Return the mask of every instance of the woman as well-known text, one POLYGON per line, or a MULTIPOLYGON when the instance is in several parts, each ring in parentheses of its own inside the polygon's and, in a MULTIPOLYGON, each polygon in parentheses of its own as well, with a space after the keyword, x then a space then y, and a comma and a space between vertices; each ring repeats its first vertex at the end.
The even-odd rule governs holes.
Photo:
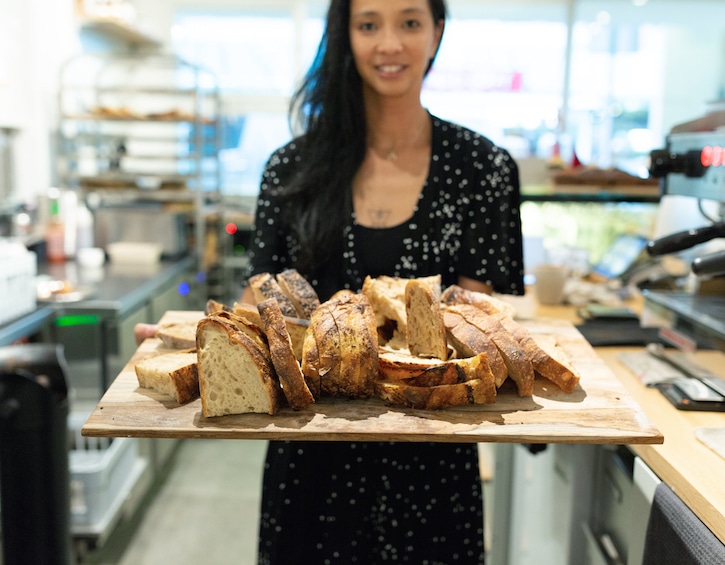
MULTIPOLYGON (((342 287, 359 290, 366 275, 412 277, 441 274, 443 283, 485 292, 520 293, 524 290, 517 167, 509 155, 481 135, 431 116, 420 102, 422 83, 435 58, 444 29, 446 8, 444 0, 331 0, 326 29, 315 61, 292 104, 302 117, 304 134, 272 154, 263 175, 250 253, 250 275, 294 267, 308 278, 323 301, 342 287)), ((265 466, 258 561, 263 564, 318 563, 482 563, 484 558, 482 501, 476 445, 412 443, 270 442, 265 466)), ((246 289, 242 300, 253 301, 250 290, 246 289)))

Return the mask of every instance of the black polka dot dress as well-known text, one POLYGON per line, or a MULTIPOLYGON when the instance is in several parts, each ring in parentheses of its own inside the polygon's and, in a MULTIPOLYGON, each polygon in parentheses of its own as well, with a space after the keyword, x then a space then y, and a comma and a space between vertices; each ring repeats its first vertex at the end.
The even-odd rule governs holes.
MULTIPOLYGON (((478 565, 484 562, 483 505, 476 444, 443 443, 317 442, 269 442, 263 480, 258 562, 262 565, 375 563, 448 564, 478 565)), ((373 230, 357 225, 352 210, 341 238, 343 251, 339 262, 332 262, 317 273, 304 273, 324 300, 340 288, 361 289, 365 275, 411 277, 441 274, 444 287, 456 282, 461 275, 490 284, 498 293, 523 293, 522 239, 519 212, 520 199, 517 168, 510 155, 484 137, 466 129, 431 116, 433 131, 430 170, 412 219, 389 230, 373 230)), ((279 271, 295 266, 298 244, 282 213, 284 206, 270 194, 294 169, 298 159, 295 140, 273 154, 263 175, 250 253, 250 274, 279 271)))

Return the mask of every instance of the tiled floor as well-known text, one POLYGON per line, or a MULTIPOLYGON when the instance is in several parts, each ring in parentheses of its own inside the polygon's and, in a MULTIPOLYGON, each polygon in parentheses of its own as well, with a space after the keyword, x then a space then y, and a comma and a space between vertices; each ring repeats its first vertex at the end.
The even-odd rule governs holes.
POLYGON ((155 495, 149 497, 150 503, 143 505, 132 520, 122 521, 100 549, 90 552, 82 561, 89 565, 157 565, 161 563, 172 563, 176 565, 197 565, 201 563, 247 565, 256 564, 256 546, 262 469, 266 445, 265 441, 209 440, 184 440, 175 456, 167 478, 161 482, 155 495))

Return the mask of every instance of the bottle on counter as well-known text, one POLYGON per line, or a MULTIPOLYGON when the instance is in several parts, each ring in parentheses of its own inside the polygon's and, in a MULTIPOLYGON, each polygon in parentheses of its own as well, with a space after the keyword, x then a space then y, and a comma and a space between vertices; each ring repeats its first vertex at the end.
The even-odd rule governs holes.
POLYGON ((52 199, 50 206, 50 216, 47 224, 45 233, 46 253, 47 261, 56 263, 59 262, 64 262, 66 258, 65 247, 65 231, 64 224, 60 215, 59 204, 57 199, 52 199))

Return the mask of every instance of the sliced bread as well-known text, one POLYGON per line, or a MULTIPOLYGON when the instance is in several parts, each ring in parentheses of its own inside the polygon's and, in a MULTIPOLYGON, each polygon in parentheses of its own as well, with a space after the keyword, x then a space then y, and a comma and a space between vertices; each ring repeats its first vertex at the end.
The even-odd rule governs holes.
POLYGON ((309 320, 313 311, 320 305, 320 301, 316 292, 309 282, 296 269, 286 269, 276 275, 276 279, 282 291, 290 300, 296 311, 296 316, 300 318, 309 320))
POLYGON ((407 324, 407 343, 409 351, 416 356, 434 358, 445 361, 448 357, 448 349, 446 333, 440 302, 429 285, 418 279, 412 279, 406 283, 405 292, 405 304, 407 324))
POLYGON ((140 387, 154 390, 173 399, 180 404, 185 404, 199 397, 199 382, 197 368, 197 355, 195 350, 187 350, 158 355, 144 359, 134 366, 135 371, 140 387))
POLYGON ((462 359, 451 359, 447 361, 442 361, 438 359, 420 358, 399 350, 393 351, 381 349, 379 357, 379 372, 381 381, 396 382, 413 386, 434 386, 450 384, 457 384, 470 380, 478 379, 490 381, 495 390, 495 379, 490 367, 485 353, 462 359))
POLYGON ((276 414, 282 405, 284 398, 271 360, 255 342, 229 322, 217 317, 207 317, 200 321, 197 333, 198 368, 202 413, 206 418, 231 414, 254 413, 276 414))
POLYGON ((249 278, 248 284, 251 289, 256 302, 259 303, 269 298, 276 298, 282 312, 286 316, 297 317, 297 312, 291 301, 282 290, 274 275, 268 273, 260 273, 249 278))
POLYGON ((314 402, 314 398, 307 385, 299 363, 294 353, 291 340, 281 311, 275 299, 267 299, 257 305, 262 320, 264 324, 272 362, 284 394, 290 406, 295 410, 299 410, 314 402))
POLYGON ((389 405, 402 406, 418 409, 437 410, 455 406, 474 404, 490 404, 495 402, 496 394, 493 382, 479 379, 474 379, 462 383, 427 387, 413 386, 399 383, 383 382, 376 383, 376 394, 389 405))
POLYGON ((197 321, 185 321, 182 322, 159 325, 156 331, 155 336, 160 339, 164 347, 171 349, 191 349, 196 347, 196 335, 197 321))
POLYGON ((451 285, 442 292, 441 301, 446 304, 470 304, 479 308, 488 314, 505 314, 515 318, 516 313, 516 309, 505 301, 485 293, 465 289, 457 285, 451 285))

